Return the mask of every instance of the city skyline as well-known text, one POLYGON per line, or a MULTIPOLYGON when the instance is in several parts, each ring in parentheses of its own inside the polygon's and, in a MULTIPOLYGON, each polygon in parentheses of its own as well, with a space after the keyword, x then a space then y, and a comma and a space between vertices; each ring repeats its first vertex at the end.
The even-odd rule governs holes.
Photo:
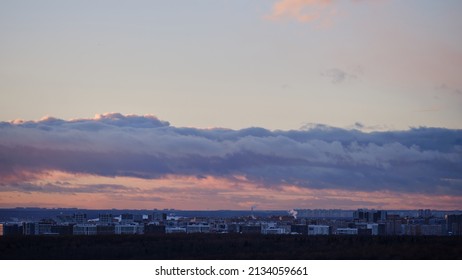
POLYGON ((217 210, 318 208, 347 209, 367 208, 384 209, 460 209, 462 204, 462 66, 462 2, 457 0, 437 1, 356 0, 154 1, 25 1, 0 1, 0 203, 0 207, 71 207, 95 209, 107 208, 217 210))

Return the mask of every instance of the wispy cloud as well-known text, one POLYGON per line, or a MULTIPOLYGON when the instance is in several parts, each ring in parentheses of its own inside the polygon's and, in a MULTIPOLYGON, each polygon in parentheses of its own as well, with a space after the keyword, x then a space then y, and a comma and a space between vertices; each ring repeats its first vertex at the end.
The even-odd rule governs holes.
POLYGON ((460 96, 462 95, 462 89, 447 85, 446 83, 443 83, 436 86, 435 85, 435 90, 442 93, 447 93, 460 96))
MULTIPOLYGON (((342 0, 278 0, 273 6, 271 14, 267 16, 268 19, 273 20, 289 19, 304 23, 316 23, 322 26, 327 26, 331 25, 335 17, 337 17, 341 12, 338 7, 342 0)), ((343 1, 356 2, 377 2, 380 0, 345 0, 343 1)))
POLYGON ((347 129, 359 130, 363 132, 386 131, 387 131, 391 130, 389 126, 383 125, 369 125, 359 122, 355 122, 355 123, 347 127, 347 129))
MULTIPOLYGON (((180 176, 199 178, 213 177, 238 181, 242 178, 255 185, 272 188, 288 185, 313 189, 336 189, 370 191, 384 190, 432 194, 462 194, 462 131, 442 128, 415 128, 405 131, 378 131, 366 133, 356 129, 350 130, 318 125, 306 129, 287 131, 272 131, 261 128, 250 128, 238 130, 222 129, 204 129, 175 127, 152 116, 126 116, 119 114, 107 114, 92 119, 66 120, 47 118, 40 121, 6 122, 0 123, 0 177, 4 186, 14 187, 28 179, 22 174, 42 174, 53 170, 77 174, 86 174, 107 177, 119 176, 150 179, 180 176)), ((56 191, 68 191, 68 186, 40 185, 40 188, 50 188, 56 191)), ((94 189, 108 191, 116 186, 101 186, 94 189)), ((27 189, 33 190, 34 186, 22 185, 27 189)), ((90 191, 80 186, 80 190, 90 191)))
POLYGON ((356 74, 348 72, 338 68, 331 68, 321 73, 321 75, 331 81, 331 83, 335 84, 339 84, 349 80, 353 80, 359 78, 356 74))
POLYGON ((273 6, 272 14, 267 17, 270 19, 276 20, 280 19, 289 18, 294 19, 300 22, 310 22, 320 20, 326 21, 330 19, 336 12, 335 8, 332 5, 333 0, 283 0, 276 2, 273 6))
POLYGON ((109 193, 113 192, 122 193, 132 193, 140 190, 136 188, 132 188, 125 186, 117 184, 99 184, 73 185, 67 182, 41 183, 37 183, 17 182, 15 183, 0 183, 0 192, 7 192, 16 191, 30 193, 55 193, 66 194, 89 193, 109 193))

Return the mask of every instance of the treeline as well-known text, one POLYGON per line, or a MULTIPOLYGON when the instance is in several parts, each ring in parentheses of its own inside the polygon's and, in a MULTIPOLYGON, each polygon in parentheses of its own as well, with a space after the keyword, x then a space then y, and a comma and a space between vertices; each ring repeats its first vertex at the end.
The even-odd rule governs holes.
POLYGON ((462 237, 447 237, 425 236, 414 237, 406 236, 316 236, 282 235, 196 234, 161 234, 153 236, 140 235, 120 236, 116 235, 100 236, 36 236, 0 237, 0 259, 16 260, 20 259, 37 260, 93 260, 132 259, 136 260, 151 259, 200 259, 204 260, 213 259, 350 259, 357 260, 380 259, 462 259, 462 237))

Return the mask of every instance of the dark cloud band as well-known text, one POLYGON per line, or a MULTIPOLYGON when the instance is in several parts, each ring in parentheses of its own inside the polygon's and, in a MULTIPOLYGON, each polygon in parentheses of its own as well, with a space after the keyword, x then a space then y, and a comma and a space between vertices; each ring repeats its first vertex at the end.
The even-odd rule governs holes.
POLYGON ((306 129, 287 131, 271 131, 261 128, 249 128, 240 130, 181 128, 175 127, 152 116, 141 116, 114 114, 105 114, 92 119, 83 119, 67 121, 48 117, 40 121, 10 122, 0 123, 0 175, 4 185, 8 182, 14 185, 25 178, 17 174, 31 174, 50 170, 106 176, 125 176, 143 178, 159 178, 170 175, 181 176, 212 176, 232 179, 240 175, 262 186, 275 187, 286 184, 291 184, 303 187, 360 190, 387 190, 407 192, 448 194, 462 194, 462 131, 442 128, 416 128, 404 131, 394 131, 365 133, 358 130, 350 130, 318 125, 306 129))

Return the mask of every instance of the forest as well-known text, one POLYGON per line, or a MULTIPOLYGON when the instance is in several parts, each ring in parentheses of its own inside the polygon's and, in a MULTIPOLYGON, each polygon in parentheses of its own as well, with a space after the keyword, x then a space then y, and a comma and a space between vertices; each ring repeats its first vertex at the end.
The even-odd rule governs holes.
POLYGON ((268 260, 275 259, 288 260, 303 259, 310 260, 314 259, 325 260, 333 259, 342 260, 371 260, 375 259, 384 260, 394 259, 403 260, 444 259, 442 260, 462 259, 462 237, 414 236, 320 236, 294 235, 196 234, 159 234, 157 235, 127 235, 69 236, 0 236, 0 259, 9 260, 117 260, 196 259, 203 260, 226 259, 253 259, 268 260))

